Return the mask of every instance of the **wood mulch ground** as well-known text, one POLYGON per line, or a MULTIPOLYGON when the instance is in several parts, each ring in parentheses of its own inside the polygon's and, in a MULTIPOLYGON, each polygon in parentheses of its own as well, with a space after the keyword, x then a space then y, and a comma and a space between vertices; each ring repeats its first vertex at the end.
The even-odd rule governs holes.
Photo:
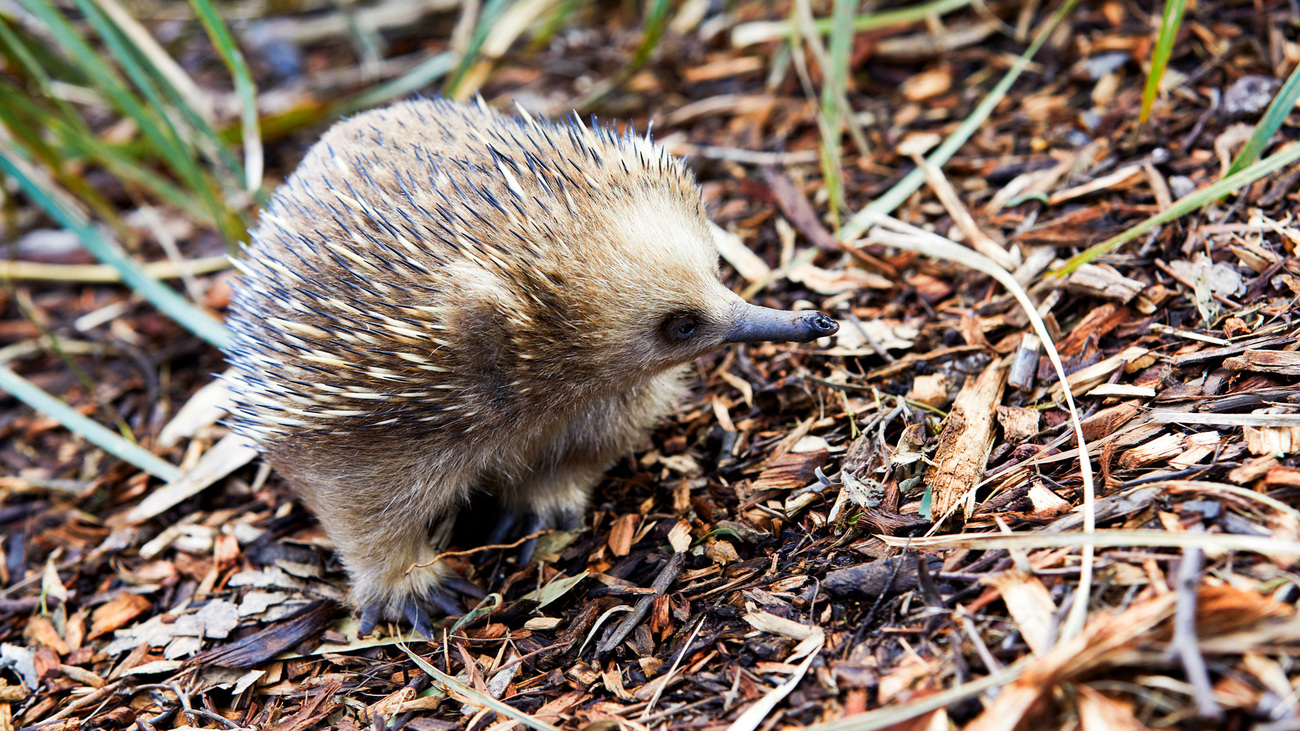
MULTIPOLYGON (((988 277, 949 263, 873 243, 839 247, 818 162, 820 68, 807 56, 807 84, 774 41, 738 46, 732 34, 789 16, 787 3, 682 4, 643 70, 622 73, 642 40, 633 3, 582 9, 546 44, 516 43, 479 89, 487 102, 556 116, 585 103, 602 118, 628 119, 692 162, 715 220, 758 256, 724 245, 725 281, 761 305, 828 309, 843 326, 828 343, 737 347, 700 361, 690 398, 642 451, 625 458, 602 483, 581 533, 546 536, 535 563, 520 567, 511 551, 450 557, 460 571, 494 595, 437 643, 410 642, 408 651, 477 692, 452 692, 399 646, 401 626, 359 642, 344 601, 347 583, 323 533, 278 478, 241 453, 214 450, 225 429, 200 416, 176 437, 162 430, 223 365, 221 355, 114 285, 11 280, 0 291, 0 341, 13 368, 106 425, 121 425, 171 463, 215 469, 215 484, 177 491, 100 452, 14 400, 0 401, 0 728, 519 729, 481 698, 491 695, 539 723, 569 728, 778 728, 830 723, 830 728, 1085 728, 1295 728, 1300 725, 1296 559, 1300 556, 1300 355, 1292 307, 1300 293, 1296 169, 1281 171, 1061 279, 1049 269, 1217 180, 1300 55, 1293 3, 1203 1, 1188 10, 1161 98, 1144 127, 1136 123, 1159 7, 1116 0, 1077 7, 938 181, 908 198, 896 217, 948 237, 997 249, 1032 296, 1071 373, 1096 484, 1096 555, 1083 551, 1083 477, 1059 382, 1016 301, 988 277), (77 344, 60 352, 30 345, 44 332, 77 344), (1086 623, 1071 627, 1070 609, 1085 601, 1086 623)), ((843 136, 845 215, 864 207, 916 166, 909 149, 954 130, 1010 66, 1047 15, 1037 4, 993 3, 855 36, 849 97, 865 146, 843 136)), ((309 108, 364 85, 369 63, 401 71, 415 54, 447 47, 458 13, 437 3, 403 4, 420 12, 380 16, 381 59, 360 59, 349 33, 276 37, 259 18, 238 23, 268 115, 309 108)), ((83 261, 22 198, 5 193, 9 257, 71 264, 83 261)), ((268 133, 268 175, 282 178, 323 126, 268 133)), ((145 25, 182 38, 172 50, 200 80, 221 67, 202 39, 146 14, 145 25)), ((159 209, 187 258, 221 253, 218 240, 179 211, 159 209)), ((198 278, 207 306, 222 310, 225 273, 198 278)), ((147 226, 143 259, 162 258, 147 226)), ((127 211, 141 202, 106 190, 127 211)))

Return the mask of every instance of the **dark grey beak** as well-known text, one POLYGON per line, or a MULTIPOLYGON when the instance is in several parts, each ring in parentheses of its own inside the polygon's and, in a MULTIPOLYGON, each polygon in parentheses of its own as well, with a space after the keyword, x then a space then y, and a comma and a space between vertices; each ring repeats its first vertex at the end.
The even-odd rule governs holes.
POLYGON ((824 312, 795 312, 772 309, 745 303, 737 306, 732 326, 725 336, 726 342, 733 343, 764 342, 807 342, 836 333, 839 328, 838 323, 824 312))

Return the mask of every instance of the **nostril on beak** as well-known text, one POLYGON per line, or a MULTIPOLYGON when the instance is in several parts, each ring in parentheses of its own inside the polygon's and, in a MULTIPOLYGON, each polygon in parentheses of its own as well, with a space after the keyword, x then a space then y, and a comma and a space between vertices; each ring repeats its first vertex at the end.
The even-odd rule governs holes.
POLYGON ((839 328, 839 324, 827 314, 822 312, 817 312, 809 321, 810 328, 820 336, 828 336, 837 332, 839 328))

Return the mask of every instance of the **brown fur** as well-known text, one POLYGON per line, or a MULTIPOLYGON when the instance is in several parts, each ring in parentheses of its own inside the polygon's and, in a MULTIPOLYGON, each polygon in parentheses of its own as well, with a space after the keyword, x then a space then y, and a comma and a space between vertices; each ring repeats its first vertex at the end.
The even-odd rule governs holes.
POLYGON ((689 170, 647 141, 569 124, 536 123, 446 101, 418 100, 363 114, 330 128, 274 197, 252 238, 232 304, 235 428, 261 443, 266 459, 287 478, 321 520, 354 581, 354 601, 397 618, 403 601, 438 590, 446 571, 439 564, 407 572, 442 549, 448 522, 476 490, 492 490, 507 506, 536 513, 549 526, 579 519, 589 491, 612 462, 632 450, 679 399, 682 364, 720 346, 741 301, 717 281, 717 256, 699 193, 689 170), (686 311, 699 319, 699 333, 688 342, 677 344, 662 336, 665 319, 686 311))

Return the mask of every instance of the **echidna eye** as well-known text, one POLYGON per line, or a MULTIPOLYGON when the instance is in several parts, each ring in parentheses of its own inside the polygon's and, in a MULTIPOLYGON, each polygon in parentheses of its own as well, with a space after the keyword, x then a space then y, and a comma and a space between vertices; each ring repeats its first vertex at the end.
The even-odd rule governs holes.
POLYGON ((676 315, 668 318, 663 325, 663 332, 666 338, 673 342, 684 342, 695 334, 698 324, 696 318, 690 315, 676 315))

